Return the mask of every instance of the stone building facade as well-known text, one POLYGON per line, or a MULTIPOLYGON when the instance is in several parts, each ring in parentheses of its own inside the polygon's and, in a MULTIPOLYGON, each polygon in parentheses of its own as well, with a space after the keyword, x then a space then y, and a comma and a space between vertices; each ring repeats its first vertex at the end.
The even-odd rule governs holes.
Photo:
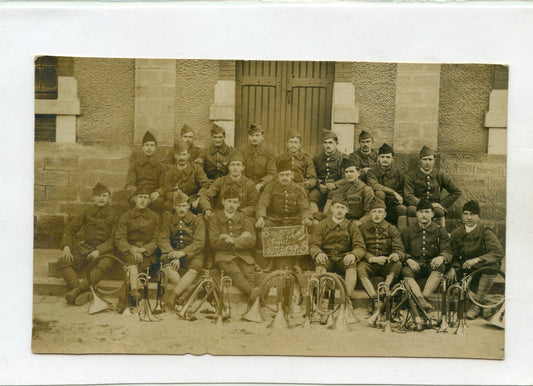
POLYGON ((115 59, 101 58, 57 58, 57 99, 35 99, 36 127, 42 128, 40 117, 54 117, 46 127, 52 134, 48 141, 35 140, 35 176, 34 191, 35 247, 57 248, 67 217, 83 208, 91 198, 91 189, 97 181, 110 186, 116 205, 125 205, 124 186, 130 153, 138 146, 145 131, 150 129, 162 147, 170 147, 175 134, 186 122, 196 130, 196 140, 199 147, 208 145, 211 122, 217 122, 226 128, 228 144, 239 144, 245 140, 245 122, 270 119, 268 126, 281 125, 270 144, 278 150, 284 142, 278 134, 288 128, 271 117, 280 112, 293 125, 305 126, 309 152, 316 152, 319 127, 332 129, 339 134, 341 151, 349 153, 357 147, 357 135, 364 129, 373 135, 376 148, 384 142, 394 145, 397 163, 406 171, 417 166, 419 148, 425 143, 438 150, 438 164, 457 181, 464 194, 451 209, 447 228, 455 228, 460 208, 468 199, 480 201, 484 219, 505 239, 506 197, 507 67, 497 65, 475 64, 410 64, 343 62, 329 63, 327 67, 300 62, 255 62, 255 70, 262 68, 260 75, 246 73, 247 62, 228 60, 115 59), (260 102, 264 105, 268 99, 274 110, 258 112, 252 118, 247 114, 260 102), (304 114, 317 115, 316 122, 306 123, 304 114), (313 75, 316 68, 325 73, 323 79, 313 75), (278 73, 266 73, 267 64, 278 73), (282 101, 276 105, 272 101, 274 97, 282 101), (249 91, 255 89, 253 102, 249 91))

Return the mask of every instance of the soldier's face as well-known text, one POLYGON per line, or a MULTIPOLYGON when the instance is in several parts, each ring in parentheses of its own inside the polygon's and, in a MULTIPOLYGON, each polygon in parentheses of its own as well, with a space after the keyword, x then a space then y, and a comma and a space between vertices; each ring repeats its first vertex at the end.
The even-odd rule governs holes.
POLYGON ((194 138, 194 133, 190 132, 187 132, 181 136, 182 141, 187 144, 191 144, 193 142, 194 138))
POLYGON ((260 132, 255 132, 253 133, 248 135, 248 139, 250 144, 254 146, 256 146, 262 143, 264 139, 264 134, 260 132))
POLYGON ((418 220, 418 221, 421 225, 425 225, 429 224, 434 216, 434 211, 430 209, 424 209, 420 210, 416 210, 416 216, 418 220))
POLYGON ((371 150, 372 143, 372 139, 370 138, 366 139, 363 139, 359 141, 359 143, 360 147, 363 152, 367 152, 371 150))
POLYGON ((108 204, 110 200, 110 195, 108 192, 104 192, 103 194, 97 195, 94 196, 94 200, 95 204, 99 207, 102 207, 108 204))
POLYGON ((183 166, 185 166, 190 156, 188 150, 184 150, 184 151, 177 153, 174 154, 174 156, 178 165, 183 166))
POLYGON ((381 166, 385 168, 387 168, 392 164, 393 160, 393 156, 390 152, 389 154, 380 154, 378 157, 378 161, 381 166))
POLYGON ((232 177, 239 177, 242 173, 244 169, 244 166, 242 162, 240 161, 231 161, 228 166, 228 169, 232 177))
POLYGON ((135 195, 135 199, 136 207, 139 209, 143 209, 147 208, 147 207, 150 202, 150 195, 146 194, 140 194, 136 196, 135 195))
POLYGON ((384 220, 386 216, 386 212, 384 208, 375 208, 370 211, 370 216, 373 223, 378 224, 380 223, 384 220))
POLYGON ((301 141, 299 138, 295 137, 293 138, 289 138, 287 142, 287 147, 289 152, 292 153, 296 153, 300 150, 301 146, 301 141))
POLYGON ((285 186, 288 185, 292 181, 294 176, 292 171, 290 170, 286 170, 288 171, 283 171, 278 173, 278 181, 279 181, 281 185, 285 186))
POLYGON ((344 170, 345 174, 345 178, 350 182, 353 182, 357 180, 359 176, 359 172, 358 172, 356 167, 354 166, 350 166, 352 167, 349 167, 344 170))
POLYGON ((425 171, 428 172, 432 170, 434 166, 435 160, 434 154, 429 156, 423 157, 420 160, 421 164, 421 168, 425 171))
POLYGON ((212 135, 212 142, 214 146, 219 147, 223 145, 225 137, 224 134, 220 133, 212 135))
POLYGON ((189 210, 189 203, 187 202, 182 202, 184 203, 175 204, 174 207, 176 214, 180 217, 184 217, 188 214, 189 210))
POLYGON ((348 211, 348 207, 342 204, 338 203, 334 203, 331 208, 332 214, 332 216, 336 219, 340 220, 344 219, 348 211))
POLYGON ((476 225, 480 220, 480 216, 472 212, 464 210, 461 215, 462 221, 466 226, 472 227, 476 225))
POLYGON ((329 138, 323 141, 323 146, 324 150, 326 153, 330 153, 334 152, 337 148, 337 141, 331 138, 329 138))
POLYGON ((239 207, 240 203, 240 199, 238 198, 230 198, 226 199, 222 199, 222 203, 225 211, 229 213, 235 213, 239 207))
POLYGON ((148 156, 152 156, 155 153, 156 149, 156 143, 152 141, 147 141, 149 142, 145 142, 142 146, 142 150, 144 154, 148 156))

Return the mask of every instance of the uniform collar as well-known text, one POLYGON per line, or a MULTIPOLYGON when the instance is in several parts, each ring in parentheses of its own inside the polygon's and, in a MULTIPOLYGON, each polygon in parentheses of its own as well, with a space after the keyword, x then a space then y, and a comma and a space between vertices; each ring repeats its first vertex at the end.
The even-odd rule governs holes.
POLYGON ((389 225, 389 223, 385 220, 380 224, 379 225, 375 225, 370 219, 367 224, 368 224, 368 229, 370 232, 374 232, 378 230, 384 231, 389 225))
POLYGON ((346 230, 350 223, 350 221, 345 218, 338 224, 334 222, 331 216, 329 216, 326 221, 326 227, 328 231, 333 229, 337 227, 338 225, 341 229, 346 230))
POLYGON ((322 154, 322 158, 325 159, 329 157, 332 160, 336 160, 342 155, 339 150, 338 150, 328 155, 323 149, 322 154))
POLYGON ((438 227, 435 223, 431 222, 427 228, 425 228, 425 229, 419 226, 418 221, 412 226, 416 229, 416 233, 420 233, 424 231, 430 232, 431 233, 435 233, 435 232, 438 228, 438 227))
POLYGON ((148 208, 141 210, 138 208, 136 207, 131 210, 132 214, 132 217, 135 218, 140 216, 143 217, 151 212, 153 212, 148 208))
POLYGON ((111 207, 111 205, 109 204, 107 204, 103 207, 99 207, 95 204, 91 206, 88 212, 88 216, 92 216, 99 212, 106 213, 110 211, 111 207))
POLYGON ((377 177, 381 177, 385 175, 395 175, 397 171, 397 170, 394 165, 391 165, 391 168, 387 170, 383 169, 380 165, 376 165, 373 169, 377 177))
POLYGON ((173 224, 177 224, 181 221, 188 225, 189 224, 194 220, 195 216, 190 212, 186 213, 188 214, 182 218, 179 218, 177 214, 174 212, 172 215, 172 222, 173 224))
POLYGON ((215 155, 217 152, 223 155, 227 155, 225 154, 229 153, 230 149, 228 145, 224 143, 221 147, 215 147, 212 143, 209 148, 209 152, 211 155, 215 155))
POLYGON ((424 173, 419 167, 417 170, 417 175, 421 178, 425 178, 429 175, 430 177, 435 178, 437 174, 437 171, 434 167, 430 174, 428 174, 424 173))
POLYGON ((363 189, 366 185, 366 184, 359 179, 355 180, 357 181, 351 182, 344 180, 344 185, 349 188, 351 187, 356 189, 357 190, 363 189))
POLYGON ((294 181, 292 181, 286 186, 282 185, 279 181, 279 180, 276 179, 275 184, 276 184, 275 186, 277 191, 283 191, 288 190, 286 191, 292 190, 292 189, 294 185, 294 181))
POLYGON ((224 211, 221 211, 220 214, 221 218, 221 222, 225 224, 226 223, 231 220, 232 222, 236 222, 240 220, 242 215, 243 214, 237 211, 231 219, 227 217, 224 211))
POLYGON ((158 162, 157 158, 156 160, 157 153, 155 153, 150 157, 146 156, 142 150, 138 158, 138 161, 140 165, 145 165, 143 164, 149 163, 153 166, 155 166, 158 162))
POLYGON ((246 177, 242 174, 241 175, 237 180, 233 179, 230 174, 226 174, 228 175, 223 176, 224 182, 227 184, 237 184, 238 186, 242 186, 246 177))
POLYGON ((178 169, 177 165, 175 165, 174 170, 175 172, 183 174, 188 175, 193 173, 193 165, 189 160, 186 167, 182 169, 178 169))
POLYGON ((257 147, 252 146, 254 145, 248 144, 246 148, 247 152, 252 153, 256 153, 259 155, 263 155, 266 151, 266 147, 264 143, 260 143, 257 147))

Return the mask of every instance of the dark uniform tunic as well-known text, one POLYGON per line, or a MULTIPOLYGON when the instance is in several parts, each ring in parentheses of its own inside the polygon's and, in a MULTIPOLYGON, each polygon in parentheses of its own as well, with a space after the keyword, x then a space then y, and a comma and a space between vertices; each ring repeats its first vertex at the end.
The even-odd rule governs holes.
POLYGON ((397 215, 405 215, 407 208, 398 202, 393 193, 395 192, 403 197, 404 185, 405 178, 402 172, 393 165, 387 170, 383 169, 379 164, 369 169, 366 176, 368 185, 372 188, 376 196, 385 202, 387 209, 387 221, 396 223, 397 219, 397 215))
POLYGON ((185 217, 181 218, 175 213, 164 218, 158 238, 158 244, 162 254, 161 260, 163 264, 169 263, 168 253, 176 250, 185 252, 185 256, 180 259, 181 267, 193 269, 199 271, 203 265, 203 256, 202 252, 205 244, 205 229, 204 222, 193 214, 189 212, 185 217))
POLYGON ((367 182, 367 173, 362 171, 363 168, 371 168, 377 165, 378 152, 373 148, 368 154, 363 153, 360 148, 355 151, 348 156, 355 161, 355 163, 359 168, 361 170, 360 177, 359 177, 362 181, 367 182))
POLYGON ((310 192, 309 197, 310 201, 322 205, 327 197, 327 192, 322 193, 318 187, 322 184, 331 183, 340 180, 342 177, 342 167, 341 169, 342 160, 346 156, 337 150, 331 154, 327 154, 323 151, 319 154, 313 157, 313 161, 317 175, 317 187, 310 192))
POLYGON ((143 186, 147 187, 150 191, 153 192, 160 188, 160 183, 167 169, 164 163, 156 155, 148 157, 143 153, 139 153, 131 163, 127 174, 126 185, 126 189, 130 188, 143 186))
POLYGON ((203 212, 207 210, 219 209, 223 209, 222 201, 225 191, 230 190, 238 191, 240 198, 240 205, 239 210, 246 215, 253 217, 255 212, 255 208, 258 201, 259 195, 253 181, 242 175, 236 180, 231 177, 231 175, 226 175, 214 181, 206 191, 200 195, 200 206, 203 212))
POLYGON ((266 217, 268 223, 274 226, 280 226, 299 225, 303 218, 311 218, 309 201, 303 187, 291 181, 287 186, 284 186, 277 180, 266 186, 259 198, 257 205, 256 217, 266 217))
POLYGON ((160 216, 156 213, 148 208, 141 210, 136 207, 122 214, 117 224, 115 238, 117 248, 126 263, 130 265, 137 264, 133 255, 128 250, 133 246, 145 248, 144 257, 143 261, 139 265, 139 269, 142 270, 157 262, 157 257, 156 253, 157 247, 157 238, 160 227, 160 216))
POLYGON ((161 182, 160 194, 165 197, 166 200, 172 201, 173 197, 172 193, 176 190, 176 185, 184 193, 189 196, 189 201, 191 202, 195 200, 200 191, 209 187, 210 181, 201 167, 197 164, 188 162, 186 169, 178 169, 177 166, 173 166, 166 172, 161 182))
POLYGON ((247 145, 241 152, 243 156, 245 165, 244 174, 256 184, 261 182, 265 185, 274 179, 276 172, 275 154, 263 144, 259 144, 258 146, 247 145))
POLYGON ((206 149, 202 149, 199 155, 195 161, 199 163, 203 168, 207 176, 210 180, 214 180, 220 177, 227 175, 228 173, 229 158, 234 149, 226 144, 224 144, 220 147, 216 147, 212 144, 206 149))
POLYGON ((450 177, 442 172, 433 170, 430 174, 427 174, 418 169, 407 174, 405 178, 404 193, 404 197, 408 205, 412 206, 416 206, 422 197, 432 203, 440 203, 446 209, 450 207, 461 195, 461 190, 454 185, 450 177), (441 195, 443 187, 449 194, 441 201, 441 195))
POLYGON ((294 174, 294 182, 299 183, 303 183, 306 179, 309 185, 309 189, 315 188, 317 177, 315 167, 311 157, 308 153, 304 153, 301 149, 299 152, 294 155, 288 152, 284 152, 276 158, 281 161, 287 161, 291 163, 294 174))
POLYGON ((358 220, 367 214, 370 208, 370 205, 374 197, 374 194, 371 188, 361 181, 357 180, 353 182, 350 182, 346 180, 338 181, 338 189, 329 192, 328 199, 333 200, 340 197, 340 198, 348 203, 348 212, 345 217, 350 220, 358 220))
POLYGON ((329 260, 324 264, 320 264, 316 261, 316 265, 321 265, 326 267, 326 269, 331 270, 333 264, 338 268, 344 269, 356 267, 356 263, 360 261, 365 255, 365 245, 361 234, 358 227, 347 219, 343 219, 339 224, 335 223, 330 216, 320 222, 314 229, 310 243, 310 253, 312 258, 316 260, 316 256, 322 252, 328 256, 329 260), (344 266, 344 264, 340 264, 345 256, 350 253, 354 254, 356 261, 348 266, 344 266))

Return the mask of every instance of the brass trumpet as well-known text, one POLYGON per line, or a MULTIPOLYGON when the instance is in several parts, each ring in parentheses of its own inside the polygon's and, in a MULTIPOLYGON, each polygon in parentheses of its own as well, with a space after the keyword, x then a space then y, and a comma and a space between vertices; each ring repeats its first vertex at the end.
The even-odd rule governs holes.
POLYGON ((389 286, 384 282, 379 282, 377 288, 377 308, 372 316, 368 320, 368 324, 371 326, 378 326, 382 328, 383 320, 379 320, 384 318, 385 308, 386 303, 390 297, 390 293, 389 286))
POLYGON ((201 279, 187 299, 184 304, 178 307, 179 308, 177 314, 180 318, 188 320, 194 320, 196 319, 195 315, 215 291, 216 285, 215 281, 208 270, 204 270, 204 274, 201 279))
POLYGON ((152 322, 156 321, 160 321, 161 319, 154 315, 151 308, 150 304, 149 295, 149 289, 148 285, 150 276, 148 267, 145 272, 139 273, 138 278, 139 283, 142 287, 142 298, 138 305, 138 310, 139 320, 152 322))
POLYGON ((217 306, 218 317, 215 323, 218 324, 226 324, 230 322, 231 316, 231 294, 232 280, 230 276, 224 276, 223 270, 222 272, 221 270, 220 288, 218 292, 215 297, 217 306))

